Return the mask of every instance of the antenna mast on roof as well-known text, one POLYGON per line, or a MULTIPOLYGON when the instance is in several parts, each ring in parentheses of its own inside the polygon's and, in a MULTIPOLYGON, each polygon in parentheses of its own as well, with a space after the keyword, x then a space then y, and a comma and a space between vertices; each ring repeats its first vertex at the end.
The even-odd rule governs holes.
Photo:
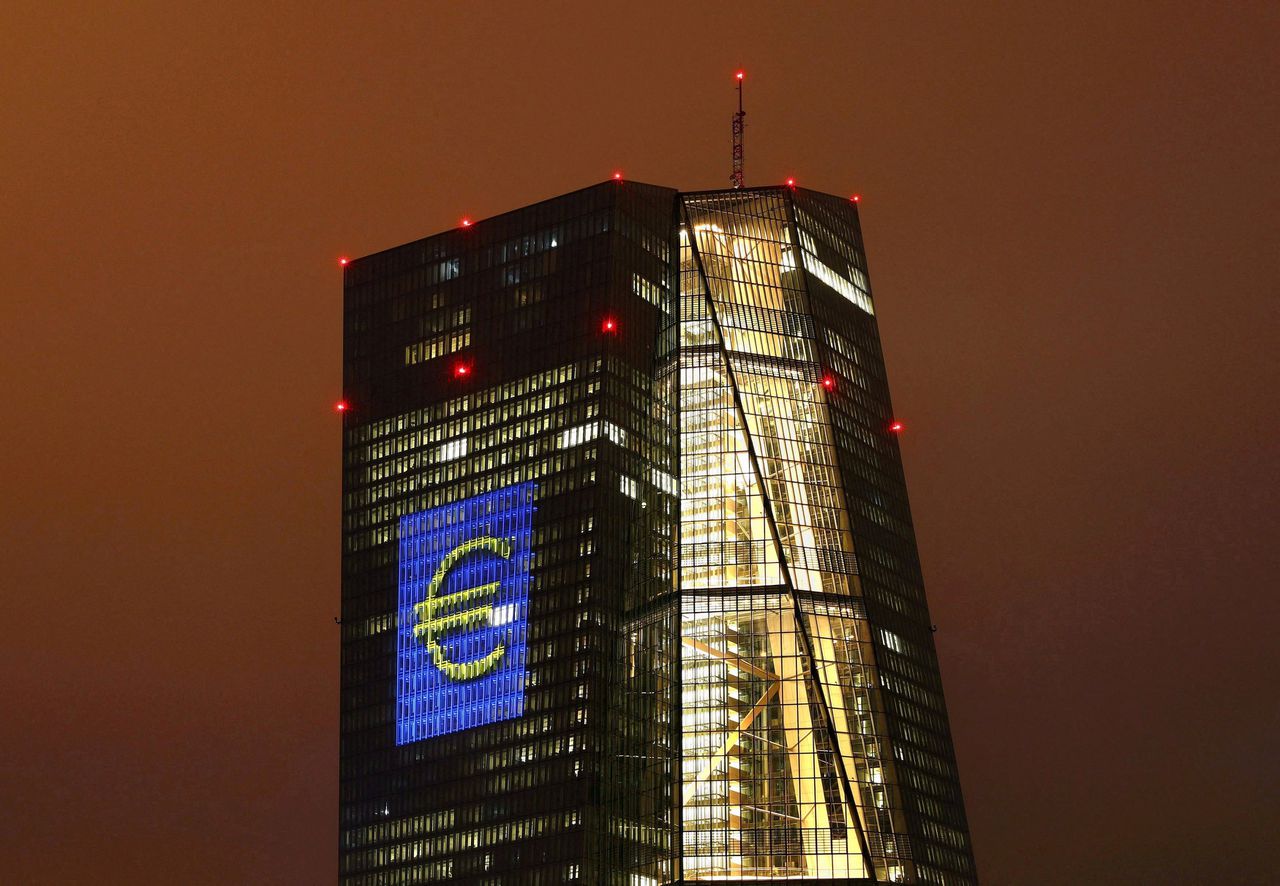
POLYGON ((740 189, 744 187, 743 155, 743 140, 745 125, 745 112, 743 108, 743 87, 744 71, 739 70, 736 74, 738 97, 738 112, 733 116, 732 133, 732 171, 730 179, 733 189, 740 189))

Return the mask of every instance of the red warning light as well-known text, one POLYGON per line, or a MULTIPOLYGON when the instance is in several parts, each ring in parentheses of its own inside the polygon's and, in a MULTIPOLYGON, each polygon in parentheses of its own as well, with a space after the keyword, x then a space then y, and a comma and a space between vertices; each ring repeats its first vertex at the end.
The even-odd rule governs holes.
POLYGON ((855 203, 860 203, 861 198, 861 194, 855 194, 850 197, 851 202, 855 203))
POLYGON ((345 256, 341 256, 338 260, 339 265, 344 267, 348 265, 350 261, 349 257, 345 256))
POLYGON ((613 180, 617 181, 621 181, 623 177, 621 171, 615 171, 612 176, 613 180))
POLYGON ((336 403, 334 407, 336 412, 341 413, 347 411, 348 407, 348 403, 344 400, 341 400, 336 403))
POLYGON ((891 432, 898 433, 902 432, 904 429, 904 424, 899 421, 894 421, 890 424, 889 429, 891 432))
POLYGON ((834 389, 835 385, 835 381, 833 377, 829 375, 823 377, 822 381, 822 385, 825 389, 830 390, 834 389))
POLYGON ((471 367, 466 363, 460 362, 454 365, 453 374, 457 378, 464 378, 470 375, 471 371, 471 367))
POLYGON ((795 188, 796 182, 794 178, 788 178, 786 181, 786 186, 790 188, 795 188))
POLYGON ((617 323, 616 319, 610 316, 603 320, 601 328, 604 333, 611 334, 617 332, 617 323))
POLYGON ((472 226, 472 220, 468 217, 462 218, 460 223, 462 227, 466 228, 472 226))
POLYGON ((736 79, 740 81, 744 79, 745 72, 742 70, 736 71, 736 79))

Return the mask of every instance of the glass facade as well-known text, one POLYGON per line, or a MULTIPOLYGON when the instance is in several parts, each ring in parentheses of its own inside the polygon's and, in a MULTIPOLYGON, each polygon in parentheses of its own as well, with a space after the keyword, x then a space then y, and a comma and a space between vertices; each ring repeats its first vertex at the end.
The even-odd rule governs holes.
POLYGON ((558 884, 670 880, 674 871, 678 635, 673 567, 676 527, 674 410, 656 391, 674 309, 669 268, 674 191, 609 183, 354 261, 346 269, 342 660, 340 782, 340 881, 351 886, 437 882, 558 884))
POLYGON ((844 200, 778 187, 682 195, 678 234, 680 406, 683 877, 687 880, 776 879, 971 883, 973 869, 896 444, 855 208, 844 200), (898 574, 862 567, 868 559, 896 566, 898 574))
POLYGON ((976 881, 897 445, 855 205, 841 199, 786 187, 683 194, 637 183, 611 182, 354 262, 347 268, 344 487, 341 877, 343 884, 472 883, 912 882, 962 884, 976 881))

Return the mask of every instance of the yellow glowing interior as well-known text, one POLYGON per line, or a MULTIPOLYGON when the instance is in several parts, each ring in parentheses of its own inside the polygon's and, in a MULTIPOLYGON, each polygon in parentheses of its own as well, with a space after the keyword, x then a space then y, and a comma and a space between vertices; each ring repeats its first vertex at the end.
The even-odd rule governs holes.
POLYGON ((683 865, 685 880, 871 877, 892 881, 904 873, 899 820, 883 720, 876 695, 876 670, 855 567, 853 544, 804 288, 783 200, 765 195, 747 202, 691 204, 689 223, 681 232, 681 546, 683 722, 683 865))

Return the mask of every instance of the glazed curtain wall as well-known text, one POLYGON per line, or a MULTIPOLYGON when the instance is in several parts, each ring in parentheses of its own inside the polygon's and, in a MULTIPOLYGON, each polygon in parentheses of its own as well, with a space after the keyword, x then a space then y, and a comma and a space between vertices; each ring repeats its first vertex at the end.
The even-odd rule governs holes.
POLYGON ((680 246, 681 553, 683 718, 682 815, 685 880, 872 877, 891 881, 914 875, 875 665, 831 425, 804 275, 818 265, 861 310, 870 311, 869 296, 848 273, 840 274, 794 226, 787 193, 775 190, 684 196, 680 246))

